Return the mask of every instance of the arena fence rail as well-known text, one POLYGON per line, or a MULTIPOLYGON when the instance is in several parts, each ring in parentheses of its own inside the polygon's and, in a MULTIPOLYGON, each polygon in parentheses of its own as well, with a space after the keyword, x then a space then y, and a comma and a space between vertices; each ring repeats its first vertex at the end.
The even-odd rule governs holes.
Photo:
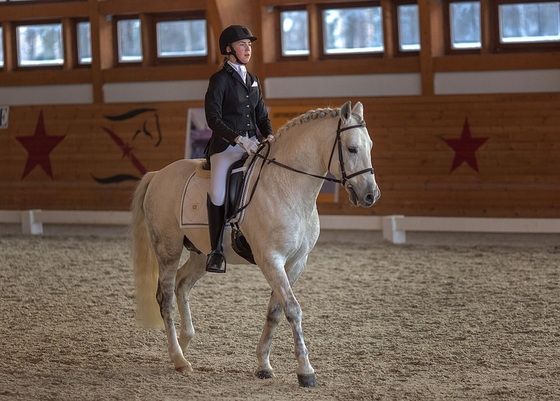
MULTIPOLYGON (((429 217, 396 215, 386 216, 372 216, 320 215, 321 230, 382 231, 384 239, 395 244, 401 244, 406 243, 406 231, 433 232, 470 232, 556 234, 560 233, 560 219, 534 218, 481 218, 459 217, 429 217)), ((23 234, 36 235, 43 234, 43 224, 96 225, 129 225, 131 218, 131 211, 73 211, 32 209, 34 210, 0 210, 0 224, 21 224, 23 234)))

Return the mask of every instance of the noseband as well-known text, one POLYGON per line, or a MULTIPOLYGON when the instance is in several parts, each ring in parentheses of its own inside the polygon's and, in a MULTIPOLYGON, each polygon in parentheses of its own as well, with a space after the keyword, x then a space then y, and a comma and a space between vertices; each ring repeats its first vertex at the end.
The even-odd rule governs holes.
MULTIPOLYGON (((329 173, 335 149, 338 144, 338 151, 339 161, 341 168, 342 179, 321 176, 305 172, 291 167, 262 155, 259 152, 255 155, 261 158, 266 162, 274 164, 291 171, 317 178, 327 181, 337 183, 350 190, 353 190, 352 186, 349 182, 350 179, 356 176, 366 173, 374 174, 374 171, 372 167, 364 169, 354 173, 347 175, 343 158, 341 142, 341 133, 347 130, 363 127, 367 124, 363 121, 358 124, 341 128, 341 119, 339 119, 337 129, 337 134, 331 153, 328 166, 328 171, 329 173)), ((270 148, 268 146, 267 156, 270 148)), ((268 142, 265 143, 269 146, 268 142)))

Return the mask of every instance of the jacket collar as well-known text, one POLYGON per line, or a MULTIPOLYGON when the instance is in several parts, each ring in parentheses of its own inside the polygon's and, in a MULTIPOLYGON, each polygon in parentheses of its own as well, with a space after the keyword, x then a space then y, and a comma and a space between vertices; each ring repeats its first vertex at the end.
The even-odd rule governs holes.
POLYGON ((228 74, 232 75, 232 76, 247 87, 250 88, 252 84, 252 79, 250 74, 247 70, 246 75, 246 82, 243 82, 243 80, 240 75, 235 66, 233 66, 229 61, 225 63, 223 68, 224 68, 228 74))

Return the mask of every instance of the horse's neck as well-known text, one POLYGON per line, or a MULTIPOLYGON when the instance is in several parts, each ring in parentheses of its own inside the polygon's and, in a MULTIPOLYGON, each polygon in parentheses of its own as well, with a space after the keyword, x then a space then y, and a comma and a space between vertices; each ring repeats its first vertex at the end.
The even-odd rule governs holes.
POLYGON ((334 119, 328 117, 323 121, 315 121, 301 124, 282 133, 271 146, 269 159, 273 159, 286 166, 301 171, 297 172, 274 164, 267 164, 263 170, 263 182, 267 192, 271 195, 278 197, 277 201, 283 201, 287 204, 297 205, 306 210, 313 210, 319 193, 324 182, 322 179, 308 175, 326 176, 327 170, 328 156, 325 157, 325 153, 330 153, 331 142, 335 139, 328 133, 333 132, 332 124, 334 119))
POLYGON ((278 136, 277 142, 272 145, 271 150, 270 158, 274 158, 280 162, 296 169, 307 172, 311 174, 323 176, 327 174, 328 161, 334 138, 335 129, 337 120, 331 117, 323 117, 323 118, 300 124, 290 128, 278 136))

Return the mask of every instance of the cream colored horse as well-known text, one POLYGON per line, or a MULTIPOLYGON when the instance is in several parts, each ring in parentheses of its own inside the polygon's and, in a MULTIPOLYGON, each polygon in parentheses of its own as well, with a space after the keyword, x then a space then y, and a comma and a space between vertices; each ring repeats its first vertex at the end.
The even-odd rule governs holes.
MULTIPOLYGON (((298 380, 301 386, 316 386, 315 373, 310 363, 302 332, 302 310, 292 291, 292 287, 305 267, 309 254, 318 239, 320 228, 316 200, 329 171, 345 187, 352 203, 364 207, 371 207, 381 195, 375 180, 371 163, 372 143, 363 119, 363 105, 359 102, 352 108, 349 101, 339 109, 324 109, 312 110, 289 122, 277 132, 275 142, 263 144, 255 162, 259 173, 252 174, 249 180, 249 189, 258 182, 238 226, 251 247, 255 261, 272 289, 265 324, 257 349, 257 378, 270 378, 274 376, 269 357, 274 333, 283 312, 291 326, 294 338, 298 380)), ((205 275, 205 259, 210 250, 208 229, 180 228, 181 194, 187 181, 201 162, 193 160, 180 160, 156 172, 148 172, 137 186, 132 204, 133 261, 137 291, 137 310, 139 319, 149 326, 161 325, 162 318, 167 333, 169 357, 178 371, 192 371, 191 365, 185 358, 186 349, 194 334, 189 303, 189 293, 197 281, 205 275), (177 337, 173 314, 175 300, 181 316, 180 333, 177 337), (178 267, 184 244, 191 252, 185 265, 178 267)), ((224 250, 228 264, 249 264, 233 251, 226 230, 224 250)))

